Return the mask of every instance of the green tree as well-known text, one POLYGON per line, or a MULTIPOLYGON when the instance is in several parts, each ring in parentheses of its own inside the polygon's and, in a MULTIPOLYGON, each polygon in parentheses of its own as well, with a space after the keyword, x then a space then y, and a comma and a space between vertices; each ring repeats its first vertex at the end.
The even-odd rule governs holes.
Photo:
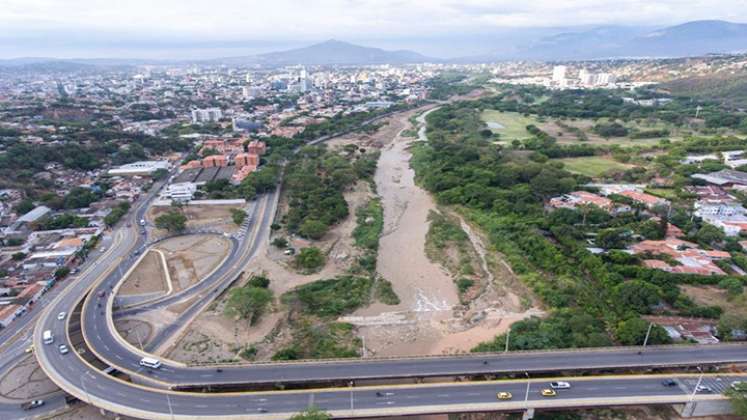
POLYGON ((68 267, 64 266, 59 268, 54 272, 54 275, 55 279, 59 280, 65 277, 70 273, 70 269, 68 267))
POLYGON ((720 289, 721 288, 727 291, 729 297, 735 297, 743 293, 743 284, 741 280, 732 277, 728 277, 720 281, 718 285, 720 289))
MULTIPOLYGON (((615 331, 615 336, 620 343, 624 345, 642 345, 649 327, 649 322, 639 317, 635 317, 618 322, 615 331)), ((651 330, 647 344, 667 344, 672 342, 665 329, 655 324, 651 330)))
POLYGON ((332 417, 327 413, 315 407, 311 407, 306 410, 300 413, 293 415, 289 420, 330 420, 332 417))
POLYGON ((288 246, 288 242, 286 238, 282 237, 277 237, 273 239, 272 244, 275 247, 281 249, 285 248, 288 246))
POLYGON ((295 266, 307 273, 314 272, 320 269, 325 263, 326 258, 325 257, 321 250, 315 247, 309 247, 305 248, 302 248, 299 253, 295 256, 294 261, 295 266))
POLYGON ((268 304, 272 301, 272 292, 268 289, 264 288, 247 286, 231 290, 226 306, 225 313, 229 316, 237 316, 243 319, 249 320, 252 325, 258 320, 268 304))
POLYGON ((12 260, 16 261, 20 261, 24 259, 26 256, 26 254, 22 252, 18 252, 13 254, 12 255, 12 260))
POLYGON ((329 227, 322 222, 314 219, 310 219, 306 218, 299 228, 299 234, 303 237, 311 239, 317 240, 322 238, 326 232, 329 227))
POLYGON ((725 237, 723 230, 715 226, 708 224, 704 224, 698 231, 696 235, 697 241, 703 244, 710 245, 723 241, 725 237))
POLYGON ((735 390, 730 388, 726 392, 726 396, 728 397, 736 415, 742 418, 747 418, 747 394, 742 390, 735 390))
POLYGON ((247 216, 246 210, 233 208, 231 210, 231 214, 233 222, 237 225, 241 225, 245 220, 247 216))
POLYGON ((173 209, 159 216, 155 219, 155 223, 156 227, 166 230, 170 232, 179 232, 183 231, 186 227, 186 223, 187 219, 185 215, 176 209, 173 209))
POLYGON ((22 215, 34 209, 35 206, 32 200, 28 199, 24 199, 17 204, 14 209, 20 215, 22 215))
POLYGON ((615 286, 613 293, 618 304, 623 305, 623 310, 630 309, 638 313, 649 313, 652 306, 657 304, 661 301, 662 295, 661 289, 655 285, 639 279, 627 281, 615 286))

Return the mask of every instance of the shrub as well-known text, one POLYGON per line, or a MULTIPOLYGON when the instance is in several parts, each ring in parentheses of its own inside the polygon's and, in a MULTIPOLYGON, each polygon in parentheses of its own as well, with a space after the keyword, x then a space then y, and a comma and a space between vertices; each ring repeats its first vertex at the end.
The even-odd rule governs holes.
POLYGON ((306 273, 311 273, 317 271, 323 267, 326 261, 325 257, 321 250, 315 247, 309 247, 305 248, 302 248, 298 254, 294 257, 294 264, 296 268, 306 273))

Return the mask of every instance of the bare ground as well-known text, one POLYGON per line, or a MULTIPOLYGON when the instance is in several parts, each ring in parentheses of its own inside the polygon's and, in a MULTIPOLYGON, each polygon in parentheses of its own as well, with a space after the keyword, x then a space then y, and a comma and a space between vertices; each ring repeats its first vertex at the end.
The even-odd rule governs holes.
POLYGON ((216 236, 192 235, 166 240, 158 245, 158 249, 164 252, 175 292, 188 288, 204 278, 219 265, 228 253, 231 243, 225 238, 216 236))
MULTIPOLYGON (((243 209, 243 206, 229 205, 194 205, 192 206, 186 205, 181 210, 187 218, 187 229, 194 229, 204 228, 220 232, 233 233, 237 231, 239 227, 232 220, 231 213, 231 209, 243 209)), ((153 223, 159 215, 169 211, 172 208, 168 206, 160 206, 158 207, 151 207, 146 214, 146 219, 153 223)), ((155 237, 167 235, 166 231, 155 228, 148 228, 155 237)))
POLYGON ((140 261, 135 269, 129 275, 119 290, 117 294, 126 295, 136 295, 160 292, 167 292, 167 287, 166 276, 160 255, 157 252, 149 251, 140 261))
POLYGON ((16 399, 24 401, 45 396, 58 391, 60 389, 44 374, 33 355, 28 355, 17 365, 8 371, 6 375, 0 379, 0 396, 9 399, 16 399))

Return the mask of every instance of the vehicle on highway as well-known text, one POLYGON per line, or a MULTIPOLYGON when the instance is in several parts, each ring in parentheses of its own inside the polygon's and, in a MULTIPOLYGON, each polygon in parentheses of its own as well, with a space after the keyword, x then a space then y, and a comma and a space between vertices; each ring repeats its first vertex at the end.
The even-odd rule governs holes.
POLYGON ((503 391, 497 393, 497 399, 502 400, 509 400, 512 398, 512 394, 509 392, 503 391))
POLYGON ((698 393, 711 393, 712 391, 712 390, 709 386, 703 385, 698 385, 695 390, 698 393))
POLYGON ((24 350, 24 353, 32 353, 34 351, 34 347, 33 344, 31 345, 24 350))
POLYGON ((562 381, 556 381, 550 383, 550 387, 553 389, 570 389, 571 387, 570 383, 562 381))
POLYGON ((139 223, 140 223, 141 226, 145 226, 146 224, 146 223, 145 219, 141 219, 139 223))
POLYGON ((52 334, 51 330, 45 330, 43 333, 43 343, 46 344, 51 344, 54 342, 54 338, 52 334))
POLYGON ((672 379, 666 379, 661 382, 661 384, 664 386, 669 387, 676 386, 676 382, 672 379))
POLYGON ((66 316, 66 312, 64 311, 62 312, 61 312, 57 315, 57 319, 60 320, 64 320, 66 316))
POLYGON ((106 294, 106 292, 102 290, 103 291, 99 291, 97 295, 99 296, 97 297, 101 297, 100 298, 105 296, 106 294))
POLYGON ((64 344, 60 344, 58 347, 60 353, 63 354, 63 355, 68 353, 69 351, 68 347, 64 344))
POLYGON ((161 362, 157 359, 147 357, 143 357, 140 362, 140 365, 143 366, 150 368, 156 369, 160 368, 161 364, 161 362))
POLYGON ((544 397, 553 397, 557 395, 557 393, 555 390, 549 388, 541 390, 541 395, 544 397))
POLYGON ((730 385, 731 388, 736 391, 741 392, 747 392, 747 382, 743 381, 733 381, 730 385))
POLYGON ((44 405, 44 400, 31 400, 33 401, 22 403, 20 407, 24 410, 29 410, 40 407, 44 405))

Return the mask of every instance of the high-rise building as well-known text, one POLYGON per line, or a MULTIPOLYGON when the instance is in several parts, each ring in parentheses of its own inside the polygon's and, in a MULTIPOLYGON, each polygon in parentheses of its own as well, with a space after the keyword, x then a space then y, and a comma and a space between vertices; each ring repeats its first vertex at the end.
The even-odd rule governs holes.
POLYGON ((198 109, 192 110, 192 122, 196 124, 206 122, 217 122, 222 116, 222 111, 218 108, 208 108, 204 109, 198 109))
POLYGON ((563 65, 558 65, 553 68, 552 81, 555 82, 561 82, 565 80, 566 79, 567 67, 563 65))
POLYGON ((594 85, 595 81, 595 76, 593 73, 589 72, 585 69, 581 69, 579 73, 579 77, 581 85, 588 86, 594 85))

